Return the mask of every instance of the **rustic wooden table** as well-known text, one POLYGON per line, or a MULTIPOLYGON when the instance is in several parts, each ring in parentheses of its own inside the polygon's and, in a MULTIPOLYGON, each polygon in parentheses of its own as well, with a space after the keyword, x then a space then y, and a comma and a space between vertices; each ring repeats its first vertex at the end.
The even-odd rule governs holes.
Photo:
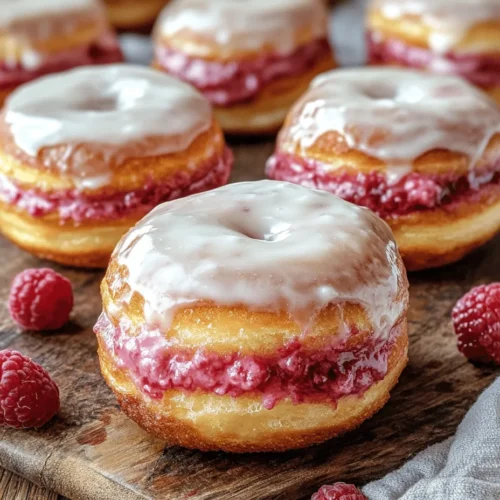
POLYGON ((59 496, 58 494, 36 485, 10 472, 0 468, 0 498, 3 500, 63 500, 64 497, 59 496))
MULTIPOLYGON (((324 482, 341 480, 361 484, 385 474, 405 462, 408 457, 429 445, 450 436, 476 397, 499 373, 489 367, 477 367, 466 361, 457 351, 450 321, 450 311, 456 300, 474 285, 500 279, 500 237, 459 263, 442 269, 411 275, 410 334, 410 362, 385 408, 355 431, 343 437, 309 449, 280 454, 229 455, 222 453, 204 453, 178 448, 165 448, 162 442, 148 435, 122 414, 99 373, 96 355, 96 342, 92 327, 100 311, 99 282, 103 273, 55 267, 72 280, 75 293, 73 320, 61 332, 43 335, 20 331, 12 322, 5 307, 10 281, 16 273, 28 267, 41 266, 41 262, 1 239, 0 305, 0 348, 15 348, 41 362, 55 378, 61 390, 61 412, 41 430, 19 431, 0 428, 0 466, 19 474, 47 488, 42 490, 6 472, 0 472, 0 497, 7 499, 57 499, 56 491, 76 500, 135 500, 139 498, 178 500, 306 500, 324 482)), ((231 181, 253 180, 263 178, 263 164, 273 148, 272 141, 233 144, 237 162, 231 181)))

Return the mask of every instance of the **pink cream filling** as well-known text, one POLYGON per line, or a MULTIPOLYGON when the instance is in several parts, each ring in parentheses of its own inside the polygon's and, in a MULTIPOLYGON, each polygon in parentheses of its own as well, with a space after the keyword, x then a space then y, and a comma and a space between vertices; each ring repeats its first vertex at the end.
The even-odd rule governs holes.
POLYGON ((326 39, 319 39, 297 49, 293 53, 285 55, 277 53, 267 55, 250 60, 221 63, 188 56, 183 53, 158 44, 155 50, 157 63, 167 72, 181 79, 190 83, 203 93, 212 103, 221 106, 227 106, 252 99, 257 95, 265 85, 280 78, 293 76, 301 74, 312 68, 321 58, 331 56, 331 49, 326 39))
POLYGON ((267 162, 266 175, 272 179, 291 182, 312 188, 328 191, 352 203, 367 207, 382 217, 401 216, 416 212, 438 208, 449 208, 462 201, 472 201, 487 188, 497 189, 500 185, 500 161, 491 168, 478 172, 472 172, 467 176, 433 175, 424 175, 412 172, 391 183, 384 173, 377 172, 352 174, 348 173, 337 174, 329 172, 321 162, 281 153, 277 153, 267 162))
POLYGON ((475 85, 486 89, 500 85, 500 52, 494 55, 490 54, 458 54, 451 52, 444 54, 435 53, 430 49, 409 45, 403 41, 396 39, 383 39, 376 33, 368 33, 367 37, 369 62, 373 64, 398 64, 414 68, 431 70, 436 73, 458 75, 468 80, 475 85))
POLYGON ((123 56, 116 37, 113 33, 109 32, 104 34, 100 39, 95 41, 91 44, 60 51, 49 55, 45 54, 40 55, 41 59, 39 65, 32 69, 24 68, 21 63, 14 64, 4 61, 0 61, 0 89, 6 89, 17 86, 41 76, 51 73, 64 71, 78 66, 104 64, 114 63, 123 61, 123 56))
MULTIPOLYGON (((104 341, 109 352, 116 359, 119 368, 128 370, 138 388, 152 398, 160 399, 166 390, 175 389, 191 392, 198 391, 236 397, 249 393, 261 395, 264 408, 272 409, 278 401, 288 398, 295 404, 303 402, 328 402, 334 405, 342 397, 350 395, 361 395, 387 374, 389 356, 395 341, 400 333, 400 327, 393 327, 387 339, 371 337, 357 345, 349 347, 345 339, 319 350, 312 351, 307 349, 298 338, 277 351, 275 355, 267 356, 211 353, 201 349, 190 351, 172 347, 158 330, 151 331, 144 327, 138 336, 129 337, 123 327, 115 327, 103 312, 93 330, 104 341)), ((360 333, 351 331, 351 338, 360 333)))
POLYGON ((156 184, 152 181, 141 189, 112 195, 88 195, 75 190, 47 193, 32 189, 24 190, 5 176, 0 176, 0 200, 27 212, 34 217, 43 217, 50 213, 57 212, 61 220, 72 220, 77 223, 87 220, 114 220, 124 218, 131 215, 140 215, 148 212, 157 205, 164 202, 215 188, 227 183, 232 168, 233 158, 231 151, 226 147, 223 157, 211 160, 204 166, 199 168, 194 172, 180 172, 160 184, 156 184))

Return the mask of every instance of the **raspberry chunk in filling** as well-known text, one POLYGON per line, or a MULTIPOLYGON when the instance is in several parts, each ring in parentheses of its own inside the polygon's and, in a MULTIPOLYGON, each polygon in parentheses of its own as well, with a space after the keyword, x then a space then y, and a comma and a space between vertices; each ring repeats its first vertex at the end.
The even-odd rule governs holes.
POLYGON ((347 340, 338 340, 320 350, 310 350, 298 339, 289 343, 270 356, 231 354, 218 354, 201 349, 190 351, 172 347, 159 331, 149 331, 146 327, 136 336, 129 336, 123 327, 115 327, 103 312, 94 330, 106 343, 106 348, 116 359, 120 368, 127 369, 138 388, 153 398, 161 398, 168 389, 177 389, 191 392, 200 391, 235 397, 248 393, 260 394, 264 408, 271 409, 278 401, 288 398, 295 404, 303 402, 327 402, 333 404, 346 395, 361 395, 376 382, 384 378, 388 370, 388 360, 393 346, 400 333, 399 327, 394 327, 385 338, 370 337, 352 345, 352 340, 361 333, 352 331, 347 340))
POLYGON ((481 173, 471 173, 467 176, 439 175, 425 175, 413 172, 393 182, 390 181, 385 173, 377 172, 363 173, 329 172, 325 166, 319 162, 287 154, 277 153, 268 161, 266 172, 271 179, 291 182, 330 192, 350 202, 369 208, 383 218, 407 215, 416 212, 435 209, 439 207, 450 207, 454 203, 477 194, 482 187, 500 184, 500 173, 495 171, 498 165, 481 173))

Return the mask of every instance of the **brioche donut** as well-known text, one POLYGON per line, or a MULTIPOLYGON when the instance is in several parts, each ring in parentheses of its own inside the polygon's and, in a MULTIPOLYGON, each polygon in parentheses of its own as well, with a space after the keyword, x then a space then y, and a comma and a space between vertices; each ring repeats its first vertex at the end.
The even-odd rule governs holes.
POLYGON ((158 15, 169 0, 104 0, 108 14, 108 18, 113 26, 120 31, 149 31, 152 27, 158 15))
POLYGON ((158 206, 123 237, 113 254, 101 288, 104 309, 94 329, 98 338, 101 370, 125 413, 147 430, 173 444, 204 450, 222 450, 234 452, 278 451, 308 446, 352 429, 383 406, 407 361, 407 319, 408 295, 406 274, 389 227, 372 212, 348 203, 328 193, 308 189, 288 183, 261 181, 235 184, 158 206))
POLYGON ((0 117, 0 231, 15 243, 35 255, 69 265, 91 267, 105 267, 112 251, 121 236, 150 210, 161 202, 226 184, 232 165, 232 158, 207 100, 189 85, 149 68, 120 64, 82 68, 41 78, 18 89, 9 98, 0 117))
POLYGON ((224 0, 178 0, 167 5, 156 24, 154 31, 155 51, 154 66, 194 85, 211 101, 223 129, 231 133, 249 133, 253 134, 275 132, 282 123, 289 107, 306 89, 311 80, 318 74, 334 67, 333 55, 327 39, 327 13, 323 0, 248 0, 244 1, 224 0))
POLYGON ((460 76, 483 89, 500 105, 500 2, 496 0, 372 0, 369 9, 367 24, 368 50, 369 61, 373 64, 395 65, 427 70, 442 74, 450 74, 460 76))
POLYGON ((275 154, 268 161, 266 169, 268 177, 329 191, 349 201, 372 209, 391 226, 407 269, 414 270, 443 265, 456 261, 494 236, 500 228, 500 111, 492 100, 462 79, 402 69, 372 68, 333 71, 320 76, 312 84, 309 90, 293 107, 278 138, 275 154))
POLYGON ((15 88, 42 75, 66 70, 77 66, 118 62, 122 61, 122 55, 117 40, 108 23, 102 5, 96 0, 19 0, 3 2, 0 11, 0 105, 15 88))

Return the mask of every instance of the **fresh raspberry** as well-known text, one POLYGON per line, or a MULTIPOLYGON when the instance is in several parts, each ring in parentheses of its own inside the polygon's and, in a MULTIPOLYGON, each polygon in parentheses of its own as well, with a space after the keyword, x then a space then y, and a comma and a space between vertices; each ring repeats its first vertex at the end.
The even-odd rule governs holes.
POLYGON ((60 405, 58 388, 45 369, 17 351, 3 350, 0 353, 0 425, 21 428, 40 427, 52 418, 59 409, 60 405))
POLYGON ((325 485, 320 488, 318 492, 314 493, 311 498, 311 500, 368 500, 354 485, 348 484, 342 482, 338 482, 333 485, 325 485))
POLYGON ((60 328, 68 321, 73 305, 73 294, 70 281, 51 269, 45 268, 27 269, 16 276, 12 284, 9 300, 9 310, 12 318, 25 329, 34 330, 52 330, 60 328))
POLYGON ((471 290, 458 301, 452 312, 452 319, 455 331, 458 338, 458 348, 468 359, 480 362, 500 364, 500 283, 491 283, 493 284, 479 286, 471 290))

